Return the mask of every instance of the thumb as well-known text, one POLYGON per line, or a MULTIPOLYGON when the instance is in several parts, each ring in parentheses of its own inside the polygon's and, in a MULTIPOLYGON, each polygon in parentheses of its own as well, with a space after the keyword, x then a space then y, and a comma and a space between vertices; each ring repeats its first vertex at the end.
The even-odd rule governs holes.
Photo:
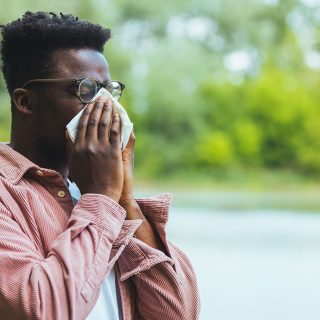
POLYGON ((134 147, 136 138, 134 132, 133 128, 130 134, 129 140, 125 149, 132 149, 133 151, 134 147))
POLYGON ((122 154, 123 161, 131 163, 131 164, 133 168, 134 162, 134 152, 135 138, 136 140, 133 130, 132 131, 130 135, 129 141, 128 141, 127 145, 123 151, 122 154))

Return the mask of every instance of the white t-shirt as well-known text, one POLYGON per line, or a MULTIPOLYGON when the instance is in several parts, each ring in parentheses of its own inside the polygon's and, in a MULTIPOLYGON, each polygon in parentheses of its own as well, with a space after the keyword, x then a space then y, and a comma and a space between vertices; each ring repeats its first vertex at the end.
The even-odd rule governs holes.
MULTIPOLYGON (((119 320, 119 315, 118 300, 116 288, 116 275, 113 267, 110 272, 105 279, 102 284, 99 296, 95 306, 91 312, 86 319, 89 320, 119 320)), ((68 179, 68 187, 74 203, 78 201, 81 195, 80 191, 76 184, 68 179)))

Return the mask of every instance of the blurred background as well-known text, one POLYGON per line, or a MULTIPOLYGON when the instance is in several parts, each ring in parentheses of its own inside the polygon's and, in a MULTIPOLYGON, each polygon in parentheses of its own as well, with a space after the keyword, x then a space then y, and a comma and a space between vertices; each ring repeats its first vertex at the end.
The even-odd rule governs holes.
MULTIPOLYGON (((136 196, 147 196, 162 192, 173 193, 172 209, 168 230, 169 237, 189 255, 197 274, 202 301, 201 320, 320 319, 320 185, 319 181, 320 173, 320 0, 241 0, 119 1, 97 0, 48 1, 32 0, 8 1, 1 0, 0 25, 18 18, 27 10, 70 13, 112 29, 113 37, 106 47, 105 54, 111 68, 112 78, 126 83, 126 89, 121 101, 134 123, 136 136, 136 196)), ((0 83, 0 141, 9 141, 10 111, 8 94, 1 74, 0 83)))

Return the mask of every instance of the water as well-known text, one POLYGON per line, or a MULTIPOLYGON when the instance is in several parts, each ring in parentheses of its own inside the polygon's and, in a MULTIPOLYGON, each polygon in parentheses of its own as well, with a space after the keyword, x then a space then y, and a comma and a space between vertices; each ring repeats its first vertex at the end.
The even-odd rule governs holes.
POLYGON ((195 207, 172 207, 168 229, 169 238, 186 252, 193 264, 197 275, 202 304, 200 319, 205 320, 306 320, 320 320, 320 214, 304 212, 256 210, 236 211, 229 211, 199 208, 195 207))

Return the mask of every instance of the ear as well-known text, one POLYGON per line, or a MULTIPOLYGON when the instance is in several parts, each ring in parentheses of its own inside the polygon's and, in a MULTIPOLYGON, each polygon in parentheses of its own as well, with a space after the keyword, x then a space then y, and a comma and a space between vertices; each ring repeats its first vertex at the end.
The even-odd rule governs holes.
POLYGON ((33 113, 34 111, 34 103, 32 103, 32 98, 31 93, 28 89, 18 88, 14 90, 13 95, 13 99, 14 105, 17 111, 25 115, 29 115, 33 113))

